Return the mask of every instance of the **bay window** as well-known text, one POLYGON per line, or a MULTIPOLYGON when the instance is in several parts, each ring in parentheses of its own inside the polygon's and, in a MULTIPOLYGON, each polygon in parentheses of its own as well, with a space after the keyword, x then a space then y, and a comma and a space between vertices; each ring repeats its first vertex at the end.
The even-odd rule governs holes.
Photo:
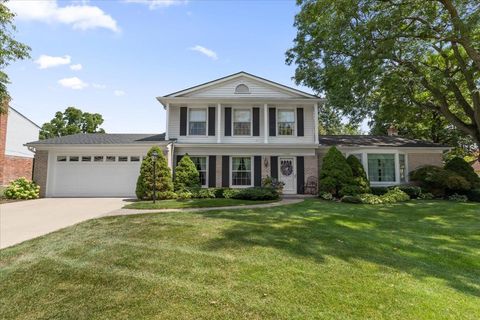
POLYGON ((207 113, 206 109, 199 109, 193 108, 189 110, 189 135, 206 135, 207 131, 207 113))
POLYGON ((231 182, 232 186, 252 186, 252 164, 251 157, 231 157, 231 182))
POLYGON ((396 182, 396 177, 395 173, 396 169, 395 158, 395 154, 367 154, 368 164, 368 174, 370 182, 396 182))
POLYGON ((205 157, 197 157, 193 156, 191 157, 190 157, 192 161, 195 165, 200 177, 200 182, 201 186, 207 186, 207 158, 205 157))
POLYGON ((238 136, 248 136, 252 134, 251 132, 252 126, 251 121, 252 123, 252 117, 251 110, 249 109, 234 109, 233 112, 233 135, 238 136))
POLYGON ((277 121, 278 130, 278 134, 281 135, 285 135, 287 136, 296 134, 295 133, 295 111, 292 109, 288 110, 284 109, 280 109, 277 111, 277 115, 278 123, 277 121))

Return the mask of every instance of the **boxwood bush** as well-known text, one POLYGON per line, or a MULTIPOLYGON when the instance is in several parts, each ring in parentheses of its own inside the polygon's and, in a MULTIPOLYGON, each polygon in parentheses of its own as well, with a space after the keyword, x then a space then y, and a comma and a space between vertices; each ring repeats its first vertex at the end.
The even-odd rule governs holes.
POLYGON ((379 196, 384 194, 388 192, 388 187, 377 186, 375 187, 371 187, 371 192, 373 195, 377 195, 379 196))
POLYGON ((413 185, 401 185, 397 186, 390 187, 387 189, 392 189, 397 188, 401 190, 410 196, 411 199, 415 199, 419 198, 422 191, 421 187, 413 185))
POLYGON ((279 198, 279 193, 276 189, 272 188, 258 187, 251 187, 253 188, 240 189, 235 193, 230 197, 234 199, 251 200, 275 200, 279 198))

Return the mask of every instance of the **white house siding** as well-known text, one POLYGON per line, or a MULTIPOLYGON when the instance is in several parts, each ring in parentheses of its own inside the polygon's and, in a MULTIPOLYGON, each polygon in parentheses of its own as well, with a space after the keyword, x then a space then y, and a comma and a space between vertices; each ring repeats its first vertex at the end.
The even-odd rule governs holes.
POLYGON ((23 145, 26 143, 32 141, 38 140, 39 136, 39 128, 34 124, 12 108, 9 108, 9 111, 7 123, 7 130, 6 141, 5 154, 11 156, 34 158, 34 153, 28 150, 29 149, 23 145))

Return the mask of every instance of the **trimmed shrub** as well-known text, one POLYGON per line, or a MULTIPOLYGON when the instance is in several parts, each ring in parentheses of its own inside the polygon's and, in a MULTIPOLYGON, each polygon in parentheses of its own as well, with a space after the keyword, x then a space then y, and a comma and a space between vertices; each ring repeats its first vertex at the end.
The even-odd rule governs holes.
POLYGON ((215 191, 212 189, 198 189, 194 191, 192 191, 192 196, 193 198, 202 199, 208 199, 215 198, 215 191))
POLYGON ((181 200, 186 200, 191 199, 193 194, 190 192, 181 192, 177 193, 177 198, 181 200))
POLYGON ((242 190, 239 189, 223 189, 223 198, 228 199, 232 198, 236 195, 242 190))
POLYGON ((332 199, 333 201, 333 197, 331 193, 325 192, 321 192, 319 195, 319 197, 325 200, 331 201, 332 199))
POLYGON ((352 170, 348 164, 345 158, 339 150, 335 147, 331 147, 327 153, 324 157, 319 179, 319 192, 328 192, 335 196, 339 196, 339 193, 342 188, 348 185, 352 185, 353 177, 352 170))
POLYGON ((448 199, 449 201, 462 202, 466 202, 468 201, 468 197, 465 195, 460 195, 456 193, 454 194, 449 196, 448 199))
POLYGON ((362 203, 362 199, 358 196, 344 196, 343 198, 342 196, 341 202, 348 203, 360 204, 362 203))
POLYGON ((385 194, 381 196, 380 197, 383 203, 391 203, 402 202, 410 200, 410 196, 408 194, 396 187, 396 188, 391 189, 385 194))
POLYGON ((434 166, 424 166, 419 168, 411 173, 411 180, 419 183, 422 188, 438 197, 443 197, 447 194, 459 193, 463 193, 471 188, 471 184, 463 177, 452 171, 434 166))
POLYGON ((341 197, 346 196, 354 196, 359 194, 368 193, 366 192, 365 192, 363 187, 356 185, 347 185, 349 186, 345 186, 340 190, 339 194, 341 197))
POLYGON ((472 188, 480 188, 480 178, 475 172, 471 165, 466 161, 462 158, 458 157, 455 157, 445 164, 445 169, 454 172, 459 175, 466 179, 470 184, 472 188))
POLYGON ((272 188, 256 187, 251 187, 253 188, 239 189, 239 192, 231 196, 231 198, 235 199, 250 200, 275 200, 279 198, 279 194, 277 190, 272 188))
POLYGON ((415 199, 419 198, 420 194, 422 193, 422 189, 418 186, 412 185, 398 185, 400 186, 390 187, 388 188, 391 189, 397 188, 409 195, 411 199, 415 199))
POLYGON ((387 193, 389 189, 387 188, 389 187, 371 187, 371 192, 373 195, 377 195, 379 196, 387 193))
POLYGON ((268 176, 263 179, 262 180, 262 187, 269 188, 273 188, 277 190, 280 194, 283 190, 283 186, 284 188, 285 183, 269 176, 268 176))
POLYGON ((31 199, 35 199, 39 198, 40 187, 32 181, 26 179, 26 178, 22 177, 10 182, 10 183, 4 192, 4 196, 8 199, 21 199, 26 200, 31 199))
POLYGON ((480 202, 480 189, 472 189, 467 192, 467 196, 470 201, 475 202, 480 202))
POLYGON ((199 173, 195 165, 189 156, 186 153, 181 159, 177 165, 175 169, 175 173, 174 186, 175 191, 178 192, 188 191, 200 188, 200 178, 199 173))
POLYGON ((370 184, 363 166, 359 159, 353 155, 349 155, 346 160, 348 164, 352 170, 353 178, 353 185, 355 185, 359 187, 361 191, 361 192, 358 193, 369 193, 370 191, 370 184))
POLYGON ((228 189, 226 188, 214 188, 213 191, 215 195, 215 198, 225 198, 224 195, 224 191, 228 189))
POLYGON ((173 185, 170 168, 168 166, 167 161, 162 151, 158 146, 154 146, 148 151, 147 155, 142 162, 140 171, 140 175, 137 180, 136 191, 137 198, 141 200, 149 200, 153 199, 153 190, 154 182, 155 180, 156 194, 156 199, 171 199, 176 198, 176 194, 173 191, 173 185), (158 158, 155 162, 152 158, 152 154, 155 150, 158 154, 158 158), (155 165, 155 173, 156 177, 153 176, 153 168, 155 165))

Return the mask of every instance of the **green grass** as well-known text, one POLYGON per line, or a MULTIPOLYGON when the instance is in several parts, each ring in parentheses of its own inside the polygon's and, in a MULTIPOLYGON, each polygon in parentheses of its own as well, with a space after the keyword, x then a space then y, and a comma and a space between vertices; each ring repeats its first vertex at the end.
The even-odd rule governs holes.
POLYGON ((219 198, 217 199, 199 199, 177 200, 161 200, 156 202, 154 205, 152 201, 137 201, 127 205, 123 208, 130 209, 170 209, 193 208, 223 207, 226 206, 236 206, 251 205, 275 202, 270 200, 268 201, 239 200, 237 199, 227 199, 219 198))
POLYGON ((0 319, 480 319, 480 208, 479 204, 438 201, 414 201, 400 204, 371 206, 326 202, 310 199, 300 204, 263 209, 227 210, 191 213, 183 212, 112 217, 92 220, 4 250, 0 251, 0 319))

